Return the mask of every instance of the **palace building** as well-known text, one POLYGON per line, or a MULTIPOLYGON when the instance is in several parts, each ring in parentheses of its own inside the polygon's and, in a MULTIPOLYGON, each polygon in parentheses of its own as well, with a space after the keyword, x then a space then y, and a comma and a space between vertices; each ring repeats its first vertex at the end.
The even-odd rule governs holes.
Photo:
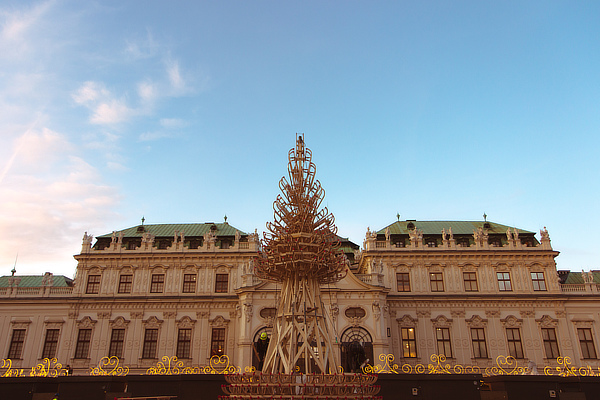
MULTIPOLYGON (((427 364, 432 354, 446 356, 446 363, 490 367, 498 355, 511 356, 530 369, 541 371, 546 366, 556 366, 558 356, 569 356, 575 365, 598 366, 600 275, 557 270, 548 231, 542 230, 538 237, 532 232, 487 221, 396 221, 376 232, 368 229, 362 247, 340 237, 348 268, 345 277, 338 282, 322 286, 323 306, 333 327, 339 360, 345 372, 356 371, 365 365, 378 363, 379 354, 392 354, 398 364, 427 364)), ((244 232, 226 223, 139 225, 94 238, 85 233, 74 279, 47 273, 42 276, 6 276, 0 278, 0 358, 11 359, 13 368, 30 368, 44 358, 56 357, 63 365, 71 365, 75 374, 87 374, 104 356, 115 356, 134 373, 142 374, 164 356, 177 356, 187 367, 205 366, 213 355, 228 355, 230 362, 240 367, 258 365, 254 344, 265 330, 270 335, 279 295, 278 284, 259 279, 254 273, 254 260, 260 248, 259 234, 244 232)))

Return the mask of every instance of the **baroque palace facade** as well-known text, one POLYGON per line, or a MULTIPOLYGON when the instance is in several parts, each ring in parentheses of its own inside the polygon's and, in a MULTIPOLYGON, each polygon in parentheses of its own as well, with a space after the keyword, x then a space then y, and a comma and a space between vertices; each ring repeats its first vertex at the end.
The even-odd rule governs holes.
MULTIPOLYGON (((597 357, 600 284, 595 282, 594 274, 557 271, 554 259, 559 253, 552 249, 547 230, 540 231, 539 241, 532 232, 486 221, 397 221, 378 231, 368 231, 361 251, 355 243, 341 238, 342 248, 348 259, 348 273, 341 281, 322 288, 326 310, 331 320, 342 366, 347 373, 367 364, 377 364, 379 354, 392 354, 398 364, 428 364, 431 354, 444 355, 448 364, 491 367, 497 356, 511 356, 532 370, 556 365, 558 356, 569 356, 575 365, 599 366, 597 357)), ((226 222, 196 224, 141 225, 93 238, 85 234, 74 280, 48 273, 43 276, 7 276, 0 278, 0 358, 11 359, 13 368, 29 368, 46 358, 56 357, 63 365, 69 364, 76 374, 87 374, 105 356, 115 356, 134 373, 143 373, 165 356, 176 356, 187 366, 205 366, 213 355, 227 355, 234 366, 258 365, 253 345, 263 331, 270 332, 278 299, 278 285, 258 279, 253 272, 253 260, 260 248, 258 233, 243 233, 226 222)))

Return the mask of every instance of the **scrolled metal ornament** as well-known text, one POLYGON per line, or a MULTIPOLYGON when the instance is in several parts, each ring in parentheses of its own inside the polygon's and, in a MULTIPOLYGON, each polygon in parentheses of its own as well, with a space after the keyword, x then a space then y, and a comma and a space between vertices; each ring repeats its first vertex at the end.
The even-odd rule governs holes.
POLYGON ((102 357, 97 366, 91 369, 90 375, 95 376, 127 376, 129 372, 129 366, 120 366, 120 359, 114 355, 110 357, 102 357))

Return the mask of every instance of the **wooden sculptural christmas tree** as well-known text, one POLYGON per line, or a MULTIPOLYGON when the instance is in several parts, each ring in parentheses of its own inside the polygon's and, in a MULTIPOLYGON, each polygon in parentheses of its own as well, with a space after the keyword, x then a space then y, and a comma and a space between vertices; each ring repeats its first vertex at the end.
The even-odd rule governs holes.
POLYGON ((333 216, 326 208, 320 208, 324 197, 324 191, 319 181, 315 179, 316 166, 311 160, 313 154, 305 147, 303 136, 298 135, 295 149, 290 149, 288 168, 289 180, 283 177, 280 182, 281 193, 274 202, 274 221, 266 224, 268 231, 264 235, 261 254, 254 271, 258 277, 281 283, 281 293, 270 342, 262 371, 272 373, 291 373, 298 370, 304 373, 331 373, 336 371, 339 364, 333 344, 333 333, 321 295, 320 285, 336 282, 344 276, 346 269, 346 259, 341 251, 333 216))

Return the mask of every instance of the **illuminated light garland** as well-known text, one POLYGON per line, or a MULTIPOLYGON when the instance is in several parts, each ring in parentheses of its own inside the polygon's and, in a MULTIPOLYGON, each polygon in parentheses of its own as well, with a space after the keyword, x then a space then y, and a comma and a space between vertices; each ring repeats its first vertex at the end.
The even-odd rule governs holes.
POLYGON ((68 376, 68 370, 62 367, 62 364, 55 358, 50 359, 45 357, 41 362, 34 367, 31 368, 30 376, 35 377, 49 377, 68 376))
POLYGON ((120 366, 120 359, 115 356, 109 357, 103 357, 100 361, 97 367, 90 369, 90 375, 95 376, 127 376, 129 372, 129 366, 120 366))

